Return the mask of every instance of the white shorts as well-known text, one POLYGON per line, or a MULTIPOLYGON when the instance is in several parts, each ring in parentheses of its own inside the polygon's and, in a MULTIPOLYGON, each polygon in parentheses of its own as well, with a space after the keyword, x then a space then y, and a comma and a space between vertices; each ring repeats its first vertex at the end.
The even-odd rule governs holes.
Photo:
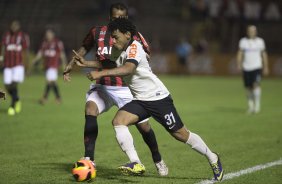
POLYGON ((46 77, 47 81, 56 81, 58 78, 58 70, 55 68, 50 68, 46 70, 46 77))
MULTIPOLYGON (((86 102, 91 101, 95 102, 98 108, 100 114, 109 110, 114 105, 120 108, 131 101, 132 101, 133 97, 128 87, 107 86, 106 86, 98 84, 91 84, 90 86, 90 90, 87 92, 86 97, 86 102)), ((138 123, 142 123, 147 121, 150 119, 146 119, 138 123)))
POLYGON ((24 66, 20 65, 10 68, 4 68, 4 83, 5 85, 9 85, 13 82, 22 83, 24 80, 24 66))

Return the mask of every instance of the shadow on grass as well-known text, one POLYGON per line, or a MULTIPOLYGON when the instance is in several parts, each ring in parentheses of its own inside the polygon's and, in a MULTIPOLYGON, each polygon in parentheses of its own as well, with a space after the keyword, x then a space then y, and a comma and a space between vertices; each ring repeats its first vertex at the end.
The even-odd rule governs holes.
MULTIPOLYGON (((117 183, 115 182, 122 183, 138 183, 142 182, 142 183, 146 182, 146 179, 149 184, 153 180, 161 182, 171 182, 169 181, 170 179, 172 183, 179 181, 177 182, 183 182, 194 183, 196 179, 197 180, 202 180, 207 179, 209 178, 192 177, 170 176, 162 177, 158 175, 147 173, 146 173, 142 176, 125 176, 123 175, 116 169, 111 168, 104 165, 101 165, 97 166, 97 178, 93 181, 95 181, 99 182, 100 179, 105 181, 112 182, 117 183)), ((73 164, 69 163, 61 163, 57 162, 59 163, 43 163, 40 165, 44 166, 39 169, 48 169, 53 170, 62 171, 70 175, 69 180, 71 182, 75 182, 73 178, 71 176, 71 170, 73 166, 73 164)))

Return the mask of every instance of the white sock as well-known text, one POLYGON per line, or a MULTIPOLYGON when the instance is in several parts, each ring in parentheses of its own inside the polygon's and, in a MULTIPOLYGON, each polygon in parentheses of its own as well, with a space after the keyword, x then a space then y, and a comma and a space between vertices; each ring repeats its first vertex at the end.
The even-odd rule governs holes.
POLYGON ((247 90, 247 95, 248 107, 249 109, 247 110, 252 111, 254 110, 254 95, 252 90, 247 90))
POLYGON ((260 111, 260 105, 261 93, 261 89, 259 86, 257 87, 253 90, 255 105, 255 110, 256 112, 260 111))
POLYGON ((194 133, 190 132, 189 138, 188 139, 186 143, 187 144, 191 145, 192 149, 193 149, 202 154, 206 156, 208 159, 210 163, 216 163, 218 158, 216 154, 212 152, 211 151, 207 146, 200 136, 194 133))
POLYGON ((133 138, 131 134, 128 129, 128 127, 123 125, 118 125, 120 126, 114 126, 114 127, 116 134, 116 138, 121 148, 126 154, 128 157, 130 161, 130 162, 134 162, 141 163, 141 162, 135 149, 133 142, 133 138))

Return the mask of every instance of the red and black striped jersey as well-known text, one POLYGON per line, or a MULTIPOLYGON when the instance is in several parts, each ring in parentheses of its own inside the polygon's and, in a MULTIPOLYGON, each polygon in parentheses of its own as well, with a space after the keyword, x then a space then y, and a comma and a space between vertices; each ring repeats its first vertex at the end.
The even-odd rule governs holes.
POLYGON ((58 68, 60 63, 60 56, 63 51, 64 53, 64 46, 62 41, 56 38, 51 41, 44 40, 41 45, 40 50, 40 51, 42 54, 44 61, 44 63, 45 69, 52 68, 58 68))
POLYGON ((14 33, 10 31, 9 31, 5 33, 2 39, 2 45, 4 48, 4 67, 13 67, 19 65, 23 65, 23 50, 28 49, 30 44, 29 37, 25 32, 19 31, 14 33))
MULTIPOLYGON (((101 62, 102 67, 106 69, 116 68, 116 64, 115 62, 118 56, 120 55, 121 51, 119 51, 113 47, 113 44, 111 36, 109 31, 108 30, 107 26, 98 26, 91 28, 91 29, 85 38, 82 45, 87 51, 87 52, 91 50, 93 47, 96 51, 96 59, 101 62)), ((99 80, 96 81, 97 84, 99 84, 111 86, 126 86, 126 85, 121 77, 104 77, 99 80)), ((149 46, 143 36, 138 31, 138 34, 133 37, 134 39, 138 41, 142 44, 145 51, 149 54, 150 54, 149 46)))

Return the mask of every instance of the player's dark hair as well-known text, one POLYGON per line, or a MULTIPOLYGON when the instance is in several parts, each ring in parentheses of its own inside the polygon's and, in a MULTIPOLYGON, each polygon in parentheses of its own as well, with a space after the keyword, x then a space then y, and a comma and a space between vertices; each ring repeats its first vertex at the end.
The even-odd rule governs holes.
POLYGON ((113 9, 122 10, 122 11, 126 11, 126 15, 128 15, 128 9, 126 5, 122 3, 115 3, 111 5, 110 10, 110 17, 112 17, 113 11, 113 9))
POLYGON ((118 18, 112 21, 108 24, 108 30, 111 32, 118 30, 122 33, 130 32, 131 33, 131 37, 134 37, 132 36, 136 35, 137 31, 136 26, 129 20, 125 18, 118 18))

